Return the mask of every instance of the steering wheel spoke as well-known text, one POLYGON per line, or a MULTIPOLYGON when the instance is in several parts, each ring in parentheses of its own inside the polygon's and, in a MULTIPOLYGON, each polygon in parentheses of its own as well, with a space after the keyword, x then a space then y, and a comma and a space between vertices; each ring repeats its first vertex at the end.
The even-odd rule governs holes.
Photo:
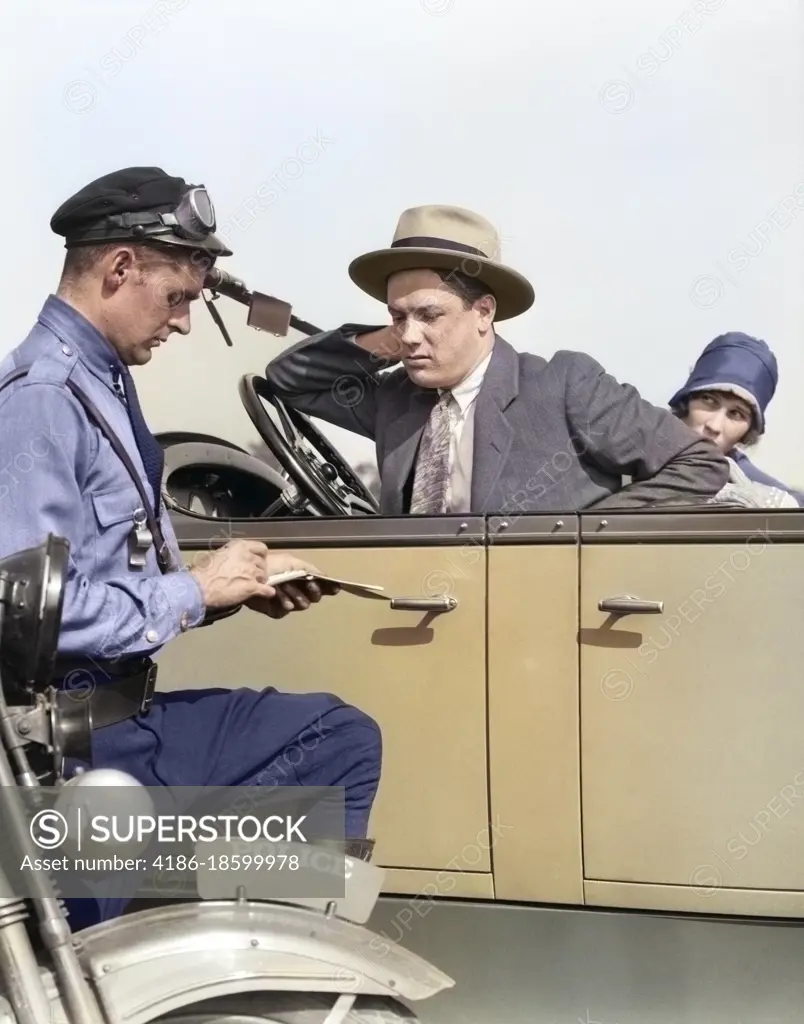
POLYGON ((290 444, 295 447, 303 447, 304 438, 295 427, 289 415, 284 403, 279 402, 275 406, 282 427, 287 437, 290 444))
POLYGON ((315 515, 345 516, 380 514, 378 502, 349 464, 304 414, 286 405, 272 393, 266 379, 252 373, 241 377, 239 392, 246 411, 259 434, 287 475, 303 497, 310 512, 315 515), (271 417, 263 402, 269 403, 276 414, 278 425, 271 417))

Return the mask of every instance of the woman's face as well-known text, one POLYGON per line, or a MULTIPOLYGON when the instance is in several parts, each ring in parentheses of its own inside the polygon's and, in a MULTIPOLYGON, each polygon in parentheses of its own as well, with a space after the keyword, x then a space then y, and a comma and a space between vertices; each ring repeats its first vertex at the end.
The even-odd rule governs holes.
POLYGON ((726 392, 716 391, 694 393, 690 398, 688 412, 684 422, 701 435, 711 439, 723 454, 730 452, 745 436, 751 428, 753 421, 752 410, 748 403, 740 397, 726 392))

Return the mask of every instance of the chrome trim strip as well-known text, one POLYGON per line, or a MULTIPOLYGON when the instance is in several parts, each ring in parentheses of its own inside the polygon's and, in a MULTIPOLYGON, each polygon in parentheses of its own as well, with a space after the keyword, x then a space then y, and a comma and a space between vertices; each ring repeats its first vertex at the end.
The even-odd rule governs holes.
POLYGON ((468 542, 485 544, 486 529, 483 517, 446 516, 432 517, 403 517, 361 516, 222 520, 190 517, 173 510, 170 514, 180 548, 219 547, 230 539, 241 538, 260 540, 268 544, 280 544, 284 547, 345 547, 422 546, 459 546, 468 542))
POLYGON ((565 514, 524 513, 511 516, 499 515, 488 516, 488 544, 496 546, 502 545, 543 543, 556 544, 578 543, 579 534, 579 518, 575 513, 565 514))
POLYGON ((580 518, 581 544, 641 542, 698 543, 767 541, 804 542, 804 509, 800 510, 753 510, 705 512, 701 511, 680 512, 671 510, 650 510, 640 513, 601 513, 596 515, 582 514, 580 518))
POLYGON ((363 516, 250 519, 222 519, 187 516, 176 510, 169 512, 181 549, 213 548, 240 536, 286 547, 345 547, 501 545, 514 544, 591 544, 647 542, 676 544, 765 541, 804 542, 804 510, 703 510, 699 507, 693 510, 663 509, 606 513, 528 513, 516 515, 407 517, 363 516))

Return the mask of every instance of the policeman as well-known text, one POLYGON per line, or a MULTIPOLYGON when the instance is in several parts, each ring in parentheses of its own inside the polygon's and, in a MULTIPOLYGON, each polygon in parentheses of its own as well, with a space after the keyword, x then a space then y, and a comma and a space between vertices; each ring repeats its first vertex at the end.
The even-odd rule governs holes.
MULTIPOLYGON (((71 549, 55 680, 57 685, 88 687, 93 712, 92 767, 123 769, 146 786, 333 785, 346 787, 346 837, 364 838, 380 775, 382 737, 373 719, 329 693, 287 694, 273 689, 208 689, 155 694, 154 654, 174 637, 246 605, 276 618, 322 599, 316 585, 270 587, 266 576, 310 565, 253 541, 235 540, 216 550, 202 567, 186 569, 161 498, 162 449, 145 424, 129 366, 147 364, 172 333, 189 334, 191 303, 200 296, 206 272, 218 257, 232 254, 215 235, 214 209, 207 191, 153 167, 131 167, 98 178, 62 204, 51 219, 51 230, 65 238, 66 255, 59 289, 46 300, 28 336, 0 365, 0 557, 41 543, 49 532, 69 538, 71 549)), ((99 920, 120 914, 125 901, 99 900, 99 920)), ((71 907, 73 922, 94 920, 87 907, 71 907)))

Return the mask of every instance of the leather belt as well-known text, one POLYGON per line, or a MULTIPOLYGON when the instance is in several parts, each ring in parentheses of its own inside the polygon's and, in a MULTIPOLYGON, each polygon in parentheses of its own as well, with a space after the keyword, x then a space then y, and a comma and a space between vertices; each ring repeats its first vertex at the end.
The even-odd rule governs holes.
POLYGON ((66 694, 73 693, 76 701, 86 700, 89 706, 93 730, 113 725, 141 714, 147 714, 153 703, 158 666, 147 657, 134 663, 111 666, 86 664, 80 667, 76 665, 64 675, 62 665, 58 673, 67 686, 59 688, 66 694))

